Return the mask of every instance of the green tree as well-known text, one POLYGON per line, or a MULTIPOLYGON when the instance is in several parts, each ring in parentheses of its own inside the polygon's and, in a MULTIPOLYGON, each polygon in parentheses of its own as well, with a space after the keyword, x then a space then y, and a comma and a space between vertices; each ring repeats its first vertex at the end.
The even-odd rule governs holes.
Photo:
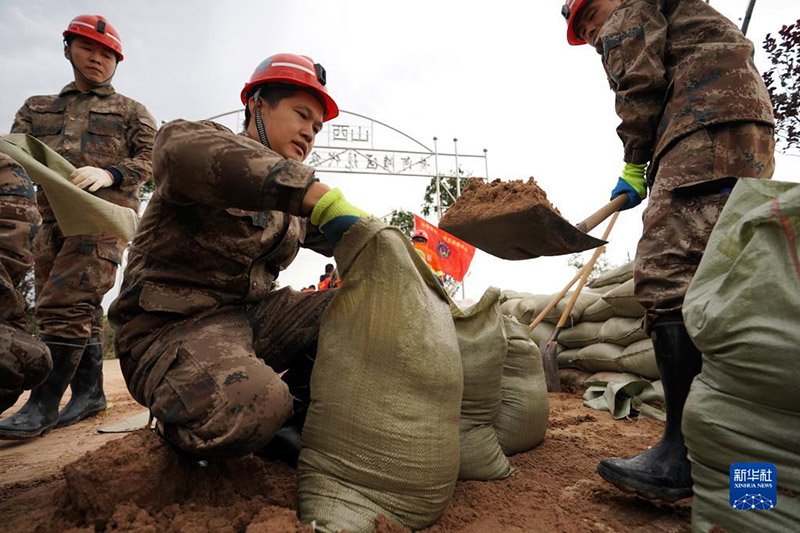
POLYGON ((771 66, 763 75, 772 102, 776 124, 776 135, 780 151, 793 155, 800 155, 800 18, 794 24, 783 26, 776 38, 769 33, 764 40, 763 47, 768 55, 771 66))

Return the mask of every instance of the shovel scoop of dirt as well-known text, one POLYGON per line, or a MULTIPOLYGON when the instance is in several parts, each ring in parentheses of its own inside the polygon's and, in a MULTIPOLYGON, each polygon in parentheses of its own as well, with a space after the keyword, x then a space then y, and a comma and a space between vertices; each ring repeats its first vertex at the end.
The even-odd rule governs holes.
POLYGON ((603 245, 605 241, 593 237, 579 230, 560 215, 559 211, 550 203, 545 193, 531 177, 527 182, 521 180, 507 181, 495 180, 488 184, 480 179, 471 179, 455 203, 447 211, 439 223, 440 228, 488 253, 504 259, 518 260, 580 252, 603 245))

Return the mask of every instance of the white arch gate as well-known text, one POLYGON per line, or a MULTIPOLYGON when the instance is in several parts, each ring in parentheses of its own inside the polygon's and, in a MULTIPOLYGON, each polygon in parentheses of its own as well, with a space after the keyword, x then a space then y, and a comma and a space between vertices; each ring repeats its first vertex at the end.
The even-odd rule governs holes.
MULTIPOLYGON (((340 109, 340 115, 335 119, 325 123, 317 138, 317 143, 305 163, 316 168, 317 172, 326 172, 344 174, 383 175, 436 178, 438 215, 442 217, 442 192, 450 194, 449 190, 441 187, 441 178, 456 178, 457 194, 460 194, 462 180, 473 177, 489 178, 488 163, 488 150, 484 148, 482 154, 458 154, 458 138, 453 138, 453 152, 439 152, 438 147, 438 138, 433 136, 433 148, 394 127, 370 117, 357 113, 340 109)), ((207 119, 223 123, 234 131, 240 130, 244 117, 244 110, 240 109, 216 115, 207 119)))

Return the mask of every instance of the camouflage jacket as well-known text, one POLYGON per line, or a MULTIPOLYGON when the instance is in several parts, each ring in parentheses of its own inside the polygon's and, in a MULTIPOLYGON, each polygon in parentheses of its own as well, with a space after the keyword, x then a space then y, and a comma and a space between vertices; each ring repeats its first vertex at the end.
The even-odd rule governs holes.
POLYGON ((260 300, 272 289, 280 271, 290 264, 302 245, 328 256, 332 253, 322 234, 301 215, 301 203, 307 189, 314 180, 314 168, 284 158, 245 135, 237 135, 214 122, 191 122, 176 120, 163 126, 156 137, 153 159, 156 190, 146 209, 137 234, 132 243, 120 295, 109 309, 109 319, 116 331, 120 354, 126 354, 166 323, 231 304, 245 304, 260 300))
POLYGON ((33 184, 25 171, 12 158, 0 153, 0 322, 15 323, 21 327, 24 318, 25 304, 22 294, 16 289, 33 265, 32 244, 32 236, 41 219, 36 207, 33 184))
MULTIPOLYGON (((74 83, 69 83, 58 95, 29 97, 17 113, 11 132, 30 134, 45 143, 76 167, 93 166, 111 171, 115 176, 115 184, 92 193, 106 200, 138 211, 140 200, 140 185, 152 177, 151 152, 157 127, 154 119, 143 105, 116 92, 111 85, 80 92, 74 83)), ((37 196, 40 211, 46 223, 56 220, 42 191, 37 196)))
POLYGON ((610 86, 616 95, 615 104, 621 123, 616 130, 624 145, 624 161, 639 164, 657 160, 660 154, 679 138, 697 130, 716 124, 744 121, 774 125, 772 105, 764 83, 753 62, 754 46, 735 25, 702 0, 623 0, 622 4, 613 12, 599 32, 595 45, 601 55, 610 86))

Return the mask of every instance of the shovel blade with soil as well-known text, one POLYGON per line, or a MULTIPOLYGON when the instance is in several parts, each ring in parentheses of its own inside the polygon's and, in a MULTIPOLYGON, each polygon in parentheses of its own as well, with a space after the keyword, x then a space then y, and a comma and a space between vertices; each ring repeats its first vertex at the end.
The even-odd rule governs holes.
POLYGON ((563 218, 547 199, 546 194, 531 177, 528 182, 516 181, 502 182, 498 180, 488 184, 479 179, 471 179, 455 203, 448 210, 439 223, 440 228, 484 251, 502 259, 519 260, 581 252, 604 245, 606 241, 593 237, 585 232, 601 221, 593 222, 598 214, 610 207, 606 206, 583 222, 580 229, 563 218), (595 224, 587 227, 590 220, 595 224))

